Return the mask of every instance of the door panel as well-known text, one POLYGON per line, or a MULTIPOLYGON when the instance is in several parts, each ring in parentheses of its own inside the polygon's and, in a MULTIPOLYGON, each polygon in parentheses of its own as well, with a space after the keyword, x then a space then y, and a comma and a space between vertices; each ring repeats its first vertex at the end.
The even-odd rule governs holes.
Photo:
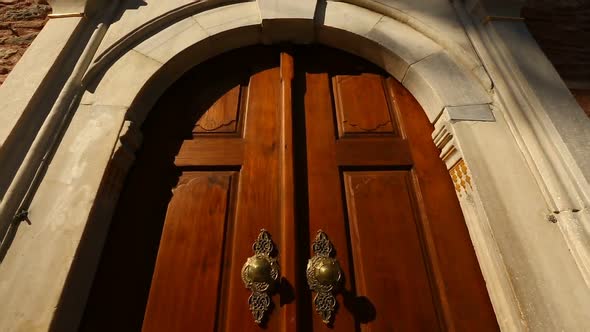
POLYGON ((357 296, 363 298, 375 313, 374 318, 363 330, 370 331, 438 331, 439 325, 425 262, 425 254, 423 250, 417 224, 419 216, 414 203, 412 177, 409 171, 348 171, 343 173, 345 186, 352 252, 355 269, 355 279, 357 287, 357 296))
POLYGON ((213 330, 215 326, 215 318, 218 302, 218 290, 220 286, 220 275, 227 218, 231 183, 235 181, 236 172, 189 172, 183 174, 170 202, 159 250, 143 327, 143 331, 188 331, 198 326, 204 330, 213 330))
POLYGON ((356 134, 373 134, 396 135, 397 127, 389 110, 388 103, 385 92, 383 88, 384 78, 380 75, 369 73, 363 73, 359 75, 337 75, 332 78, 333 90, 337 118, 339 137, 344 137, 353 136, 356 134))
MULTIPOLYGON (((306 79, 305 103, 309 200, 309 226, 312 237, 319 228, 328 234, 336 250, 336 257, 342 266, 345 276, 344 290, 337 298, 339 305, 332 327, 338 331, 370 330, 375 331, 437 331, 440 325, 425 257, 417 227, 417 218, 420 214, 413 202, 413 184, 410 179, 413 162, 408 141, 398 136, 400 132, 383 77, 371 67, 361 69, 354 75, 341 75, 350 71, 351 65, 341 58, 335 63, 323 64, 312 58, 302 64, 306 79), (322 65, 327 68, 327 73, 316 73, 322 65), (334 123, 338 123, 338 132, 333 127, 334 123)), ((314 312, 314 330, 329 330, 314 312)))
POLYGON ((242 88, 239 84, 230 90, 213 104, 211 107, 197 122, 193 131, 193 134, 204 133, 237 133, 238 123, 238 112, 240 108, 240 99, 242 88))
POLYGON ((81 328, 85 331, 125 330, 164 331, 430 331, 442 330, 493 331, 498 327, 450 178, 430 137, 432 126, 416 101, 402 85, 372 65, 347 54, 316 46, 292 48, 286 53, 272 47, 253 47, 225 54, 190 71, 164 95, 144 124, 145 139, 117 208, 81 328), (272 305, 262 325, 255 324, 248 305, 249 290, 244 287, 240 273, 245 260, 254 254, 251 247, 263 227, 271 234, 281 271, 281 285, 271 297, 272 305), (327 233, 345 275, 333 320, 326 325, 313 307, 313 295, 306 282, 306 261, 313 255, 311 245, 319 229, 327 233), (153 228, 150 246, 141 244, 144 229, 153 228), (141 255, 159 245, 157 262, 141 255), (159 244, 153 237, 159 226, 164 224, 159 244))

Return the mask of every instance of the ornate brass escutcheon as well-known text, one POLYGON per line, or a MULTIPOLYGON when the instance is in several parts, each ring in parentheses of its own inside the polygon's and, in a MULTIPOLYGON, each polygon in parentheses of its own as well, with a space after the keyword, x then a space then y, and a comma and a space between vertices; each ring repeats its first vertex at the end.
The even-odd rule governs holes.
POLYGON ((257 324, 261 324, 265 314, 270 307, 271 301, 270 295, 276 288, 279 278, 279 266, 277 260, 271 256, 274 248, 270 235, 265 229, 261 229, 257 239, 254 243, 252 248, 255 254, 248 258, 242 269, 241 273, 242 279, 246 287, 252 291, 248 301, 250 309, 257 324))
POLYGON ((331 257, 333 247, 327 236, 323 231, 319 230, 314 241, 312 246, 314 255, 308 262, 306 274, 309 287, 313 291, 317 292, 314 301, 316 310, 320 315, 324 323, 329 324, 332 318, 336 305, 336 299, 334 295, 339 289, 342 278, 342 271, 337 260, 331 257))

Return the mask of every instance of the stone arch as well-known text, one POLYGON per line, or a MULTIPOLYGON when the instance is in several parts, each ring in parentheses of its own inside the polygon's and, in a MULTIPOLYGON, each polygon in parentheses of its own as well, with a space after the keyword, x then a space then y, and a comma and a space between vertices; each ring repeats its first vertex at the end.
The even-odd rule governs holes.
POLYGON ((258 2, 239 2, 217 6, 218 1, 208 1, 178 8, 140 26, 99 53, 84 79, 87 89, 81 104, 130 107, 132 113, 139 108, 148 109, 169 84, 190 68, 209 58, 228 50, 250 45, 284 42, 307 43, 319 43, 349 52, 362 57, 380 66, 401 82, 418 99, 432 123, 446 107, 458 107, 491 104, 491 98, 484 85, 485 79, 478 78, 467 61, 461 61, 442 46, 410 26, 388 16, 349 3, 328 1, 315 14, 315 19, 311 20, 275 17, 271 20, 263 20, 258 2))

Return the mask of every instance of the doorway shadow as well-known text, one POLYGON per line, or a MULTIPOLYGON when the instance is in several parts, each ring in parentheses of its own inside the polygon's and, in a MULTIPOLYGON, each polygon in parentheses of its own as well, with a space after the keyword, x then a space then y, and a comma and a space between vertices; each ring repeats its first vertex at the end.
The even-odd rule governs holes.
POLYGON ((370 299, 364 296, 357 296, 353 293, 348 291, 343 291, 344 306, 348 311, 352 313, 354 318, 357 323, 362 324, 366 324, 371 322, 375 320, 377 316, 376 308, 370 300, 370 299))

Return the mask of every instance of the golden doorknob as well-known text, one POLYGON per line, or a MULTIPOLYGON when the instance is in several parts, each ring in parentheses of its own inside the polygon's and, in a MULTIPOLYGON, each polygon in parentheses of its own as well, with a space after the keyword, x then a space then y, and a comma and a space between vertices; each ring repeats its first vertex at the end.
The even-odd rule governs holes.
POLYGON ((274 248, 270 235, 266 230, 262 229, 253 245, 254 255, 248 258, 241 271, 241 275, 246 288, 250 289, 252 293, 248 299, 249 307, 256 323, 260 324, 269 308, 271 303, 270 294, 278 285, 279 277, 279 266, 277 260, 271 256, 274 248))
POLYGON ((258 256, 253 256, 248 259, 246 265, 246 270, 247 278, 253 282, 261 282, 272 283, 273 280, 271 275, 272 269, 270 261, 267 258, 258 256))
POLYGON ((319 230, 314 241, 313 246, 314 256, 308 261, 307 272, 306 270, 308 284, 311 290, 317 293, 314 299, 316 310, 322 318, 323 322, 327 324, 331 321, 336 305, 336 299, 334 295, 339 289, 342 278, 342 270, 337 260, 331 257, 333 249, 332 245, 327 236, 323 231, 319 230))
POLYGON ((338 263, 335 259, 329 258, 321 258, 316 265, 314 273, 319 283, 323 285, 336 287, 341 279, 341 270, 338 263))

